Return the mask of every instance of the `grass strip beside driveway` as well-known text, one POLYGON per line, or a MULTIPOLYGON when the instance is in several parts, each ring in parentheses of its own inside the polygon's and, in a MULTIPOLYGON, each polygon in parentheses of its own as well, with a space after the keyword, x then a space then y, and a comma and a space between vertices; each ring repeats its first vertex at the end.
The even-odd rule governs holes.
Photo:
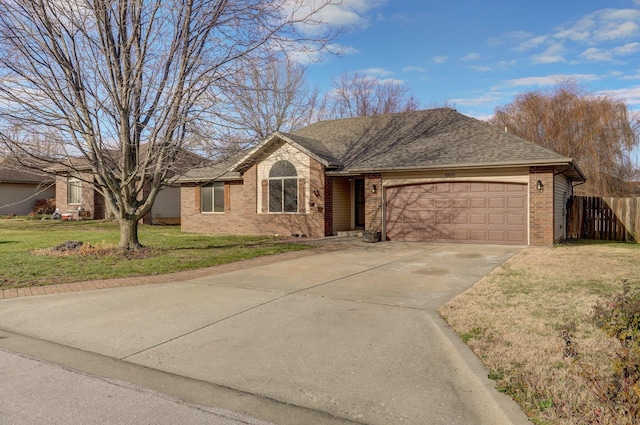
POLYGON ((115 248, 119 238, 119 228, 117 223, 102 221, 82 221, 66 222, 60 221, 0 220, 0 289, 27 287, 100 279, 161 274, 213 266, 272 254, 305 249, 310 246, 294 243, 288 243, 268 236, 216 236, 182 233, 178 226, 155 226, 139 225, 139 239, 146 248, 134 251, 124 251, 115 248), (82 241, 84 247, 68 253, 60 253, 51 249, 67 240, 82 241))
POLYGON ((620 383, 615 381, 615 362, 620 345, 618 341, 610 337, 594 322, 594 307, 600 303, 609 303, 613 294, 621 294, 624 280, 634 289, 640 288, 640 245, 608 243, 565 244, 552 248, 527 248, 488 276, 440 309, 441 314, 484 363, 498 390, 511 395, 522 407, 535 424, 571 425, 576 424, 626 424, 637 423, 624 406, 614 402, 610 389, 619 387, 620 383))

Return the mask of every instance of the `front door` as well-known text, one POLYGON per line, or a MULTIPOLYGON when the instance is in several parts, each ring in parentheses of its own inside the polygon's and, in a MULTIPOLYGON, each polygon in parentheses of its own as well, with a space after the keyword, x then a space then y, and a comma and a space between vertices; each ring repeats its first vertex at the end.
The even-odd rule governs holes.
POLYGON ((365 184, 364 179, 355 179, 355 186, 354 195, 355 199, 354 208, 354 224, 356 228, 364 228, 365 224, 365 184))

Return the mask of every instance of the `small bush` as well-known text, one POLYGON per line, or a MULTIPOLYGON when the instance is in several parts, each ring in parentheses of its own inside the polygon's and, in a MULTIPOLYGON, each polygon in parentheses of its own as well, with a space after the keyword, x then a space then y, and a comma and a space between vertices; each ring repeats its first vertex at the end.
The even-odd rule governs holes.
POLYGON ((55 198, 49 198, 45 199, 38 199, 36 200, 33 208, 29 214, 30 216, 49 215, 55 212, 56 205, 55 198))
POLYGON ((631 285, 625 280, 622 293, 596 305, 594 312, 594 322, 611 337, 616 339, 619 344, 612 362, 613 375, 609 381, 597 383, 598 393, 601 399, 607 402, 613 413, 620 417, 620 422, 640 423, 640 289, 631 289, 631 285))

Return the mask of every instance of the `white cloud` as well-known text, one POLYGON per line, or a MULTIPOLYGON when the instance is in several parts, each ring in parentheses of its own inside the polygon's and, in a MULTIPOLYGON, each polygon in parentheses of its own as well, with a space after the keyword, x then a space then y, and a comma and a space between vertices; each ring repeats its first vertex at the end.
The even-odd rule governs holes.
POLYGON ((596 81, 603 78, 594 74, 557 74, 538 77, 528 77, 509 80, 504 84, 509 87, 523 87, 536 86, 541 87, 552 86, 562 81, 569 80, 573 80, 579 82, 585 82, 596 81))
POLYGON ((475 61, 480 59, 480 55, 477 53, 470 53, 468 54, 462 58, 462 61, 468 62, 471 61, 475 61))
POLYGON ((493 67, 485 65, 473 65, 469 67, 469 68, 477 72, 487 72, 492 71, 495 69, 493 67))
POLYGON ((586 50, 579 55, 588 60, 596 62, 609 62, 613 61, 617 58, 634 54, 640 51, 640 42, 634 42, 610 49, 602 49, 593 47, 586 50))
POLYGON ((507 69, 515 65, 518 62, 514 59, 515 60, 502 61, 488 65, 472 65, 468 67, 475 71, 480 72, 484 72, 507 69))
POLYGON ((493 37, 487 40, 488 45, 493 46, 498 46, 508 44, 514 44, 526 42, 528 40, 534 38, 534 35, 526 31, 511 31, 513 32, 504 33, 497 37, 493 37))
POLYGON ((626 39, 640 35, 640 10, 634 9, 603 9, 592 13, 571 24, 558 28, 555 37, 559 39, 566 39, 593 44, 598 42, 619 40, 626 39))
POLYGON ((638 107, 640 106, 640 86, 635 86, 627 88, 612 90, 607 90, 596 93, 599 94, 604 94, 612 96, 619 99, 623 99, 628 105, 638 107))
POLYGON ((562 43, 554 43, 547 48, 547 50, 539 54, 531 56, 531 60, 535 63, 540 63, 544 64, 561 62, 565 62, 566 60, 563 54, 564 50, 564 47, 562 43))
POLYGON ((444 55, 438 55, 433 57, 432 57, 431 61, 435 64, 444 64, 444 63, 448 62, 448 56, 444 55))
MULTIPOLYGON (((368 26, 371 20, 375 18, 371 12, 385 3, 388 0, 345 0, 336 4, 330 4, 317 11, 314 18, 323 23, 331 26, 340 27, 358 27, 363 28, 368 26)), ((303 16, 318 7, 319 2, 316 0, 291 0, 291 9, 296 9, 295 16, 303 16)))
POLYGON ((639 51, 640 51, 640 42, 632 42, 634 43, 629 43, 614 49, 616 55, 621 56, 625 56, 633 54, 639 51))
POLYGON ((627 75, 620 75, 620 79, 625 81, 632 80, 640 80, 640 70, 637 70, 635 74, 627 75))
POLYGON ((344 56, 358 54, 358 50, 352 47, 341 45, 337 43, 331 43, 324 47, 326 51, 317 49, 319 47, 313 44, 306 45, 301 45, 298 50, 289 50, 287 54, 291 60, 300 64, 305 65, 321 62, 327 53, 344 56))
POLYGON ((589 48, 579 55, 589 61, 600 62, 608 62, 613 60, 613 52, 610 50, 604 50, 597 48, 589 48))
POLYGON ((427 73, 428 71, 426 68, 418 66, 410 66, 403 69, 401 70, 404 72, 410 72, 423 73, 427 73))
POLYGON ((459 98, 449 99, 448 102, 455 105, 471 106, 484 105, 494 105, 499 102, 502 98, 502 94, 496 93, 491 93, 485 94, 477 97, 465 98, 459 98))
POLYGON ((370 69, 366 69, 359 71, 366 74, 370 76, 382 77, 386 77, 390 76, 394 74, 395 73, 391 71, 383 68, 368 68, 370 69))
POLYGON ((515 51, 522 52, 530 50, 535 48, 545 43, 548 39, 548 35, 541 35, 543 36, 532 37, 522 42, 514 48, 515 51))

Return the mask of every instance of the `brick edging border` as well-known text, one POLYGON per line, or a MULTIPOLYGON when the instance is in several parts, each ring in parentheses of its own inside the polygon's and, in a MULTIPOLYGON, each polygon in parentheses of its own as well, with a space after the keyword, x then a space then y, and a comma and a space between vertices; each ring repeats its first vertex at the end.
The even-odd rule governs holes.
POLYGON ((0 289, 0 300, 43 295, 77 292, 101 289, 136 286, 178 282, 184 281, 231 272, 238 269, 270 264, 286 260, 301 258, 308 256, 345 249, 355 245, 352 243, 333 243, 329 244, 319 244, 310 249, 263 256, 250 259, 203 268, 158 275, 134 276, 130 277, 57 284, 19 288, 0 289))

